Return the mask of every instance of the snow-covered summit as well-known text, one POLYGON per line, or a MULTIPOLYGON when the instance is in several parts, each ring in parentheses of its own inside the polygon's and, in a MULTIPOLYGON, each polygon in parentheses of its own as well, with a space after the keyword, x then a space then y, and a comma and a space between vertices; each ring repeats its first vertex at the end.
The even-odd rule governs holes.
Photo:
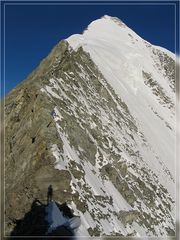
POLYGON ((88 28, 93 25, 95 26, 98 22, 105 25, 106 24, 109 22, 114 23, 119 26, 122 27, 127 27, 125 23, 121 20, 119 18, 107 15, 102 16, 100 19, 95 20, 88 25, 88 28))
MULTIPOLYGON (((80 46, 85 46, 95 44, 93 45, 98 45, 99 47, 105 45, 102 43, 108 43, 108 41, 113 48, 115 46, 122 49, 124 47, 128 47, 141 49, 142 52, 147 50, 150 47, 159 48, 161 47, 154 46, 152 45, 148 42, 143 39, 138 35, 123 22, 119 19, 119 18, 106 15, 105 15, 98 19, 93 21, 89 24, 87 28, 83 33, 84 34, 75 34, 66 39, 74 50, 75 50, 80 46)), ((167 54, 174 58, 174 54, 170 52, 170 51, 163 48, 160 48, 167 54)))
POLYGON ((132 33, 136 35, 132 30, 125 25, 122 21, 115 17, 107 16, 109 15, 105 15, 99 19, 93 21, 89 24, 87 28, 83 33, 84 34, 77 34, 70 36, 67 40, 74 50, 78 48, 80 44, 81 45, 85 45, 88 44, 87 40, 93 40, 106 41, 111 40, 113 44, 113 40, 119 41, 121 39, 122 43, 126 39, 122 39, 122 35, 126 35, 128 33, 132 33), (120 37, 121 34, 121 38, 118 37, 120 37))
POLYGON ((126 26, 126 24, 120 19, 119 18, 107 15, 105 15, 100 18, 102 19, 106 19, 111 21, 115 21, 114 22, 121 25, 122 26, 126 26))
MULTIPOLYGON (((117 94, 122 98, 124 102, 128 103, 129 108, 135 119, 137 119, 141 116, 139 123, 148 140, 149 143, 159 157, 161 159, 174 175, 175 163, 174 161, 169 161, 169 159, 174 159, 174 151, 175 137, 173 131, 165 130, 168 127, 162 122, 165 121, 171 129, 174 129, 174 107, 175 97, 171 85, 172 79, 164 69, 164 65, 171 62, 174 56, 172 53, 165 49, 154 46, 144 40, 128 27, 121 27, 118 20, 114 21, 116 18, 105 16, 103 18, 93 21, 82 35, 73 35, 66 40, 75 51, 81 46, 84 50, 89 53, 92 59, 117 94), (166 103, 159 99, 155 93, 154 87, 159 88, 159 94, 162 89, 164 97, 167 96, 172 104, 170 108, 166 103), (154 85, 148 87, 146 83, 146 78, 152 79, 154 85), (157 112, 164 120, 159 121, 153 112, 157 112), (160 134, 157 135, 157 131, 155 129, 159 130, 160 134), (150 94, 151 90, 155 94, 150 94), (167 151, 163 151, 165 147, 167 151)), ((156 170, 158 164, 150 160, 151 157, 146 157, 151 162, 156 170)), ((172 187, 168 186, 169 190, 172 191, 172 187)))

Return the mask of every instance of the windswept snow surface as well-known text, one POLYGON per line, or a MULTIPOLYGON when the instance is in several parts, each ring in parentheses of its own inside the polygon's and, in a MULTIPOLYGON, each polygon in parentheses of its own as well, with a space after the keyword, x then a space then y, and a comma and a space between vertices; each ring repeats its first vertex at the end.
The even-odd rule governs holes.
MULTIPOLYGON (((87 29, 82 35, 78 34, 70 36, 67 40, 71 47, 76 51, 81 46, 86 52, 90 53, 91 57, 101 72, 108 82, 127 105, 131 113, 138 123, 139 127, 146 137, 149 147, 149 153, 145 150, 143 157, 152 170, 157 173, 162 183, 174 197, 175 195, 174 181, 170 181, 169 179, 163 171, 158 170, 162 168, 159 163, 161 162, 170 172, 172 174, 172 178, 175 179, 175 116, 174 112, 175 95, 169 85, 168 77, 163 75, 161 71, 157 69, 154 63, 154 58, 153 49, 158 50, 175 59, 174 54, 163 48, 154 46, 148 43, 141 38, 134 32, 120 21, 114 18, 107 16, 104 17, 93 22, 89 25, 87 29), (153 79, 159 84, 164 91, 165 95, 169 97, 172 104, 171 108, 161 103, 156 95, 152 93, 151 89, 144 84, 143 71, 151 74, 153 79), (154 112, 158 114, 153 114, 154 112)), ((138 147, 142 150, 142 145, 138 147)))

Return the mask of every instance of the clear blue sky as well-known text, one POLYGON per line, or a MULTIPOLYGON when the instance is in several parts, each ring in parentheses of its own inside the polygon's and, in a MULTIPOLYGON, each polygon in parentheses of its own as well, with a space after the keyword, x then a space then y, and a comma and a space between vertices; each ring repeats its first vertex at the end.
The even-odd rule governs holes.
POLYGON ((33 5, 26 5, 22 3, 18 5, 13 4, 8 6, 6 1, 5 10, 5 94, 7 93, 30 74, 45 56, 46 57, 55 44, 73 34, 82 32, 90 22, 106 14, 111 16, 115 16, 119 18, 139 35, 146 40, 154 44, 167 48, 173 52, 178 51, 178 49, 175 50, 175 5, 163 4, 158 5, 152 3, 149 5, 141 3, 139 6, 134 1, 134 3, 122 5, 122 1, 119 5, 107 5, 103 4, 99 5, 33 5))

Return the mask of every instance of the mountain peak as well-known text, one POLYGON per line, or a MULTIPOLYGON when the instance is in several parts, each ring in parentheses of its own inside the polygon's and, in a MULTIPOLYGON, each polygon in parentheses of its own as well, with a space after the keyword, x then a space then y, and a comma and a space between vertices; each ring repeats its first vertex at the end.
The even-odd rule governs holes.
MULTIPOLYGON (((30 77, 9 94, 5 101, 6 135, 5 133, 6 171, 5 187, 6 195, 5 231, 12 236, 35 236, 35 230, 40 234, 46 230, 44 223, 46 201, 47 195, 51 198, 53 188, 53 200, 61 207, 62 203, 66 203, 65 208, 70 217, 67 209, 71 208, 75 216, 80 216, 81 225, 77 232, 77 236, 92 237, 128 236, 149 237, 166 237, 175 235, 175 163, 174 159, 175 135, 175 61, 167 51, 147 43, 128 27, 119 27, 124 25, 119 19, 105 15, 105 16, 91 23, 83 34, 76 34, 57 44, 48 56, 30 76, 30 77), (20 227, 16 226, 14 219, 23 220, 18 222, 20 227), (49 186, 53 187, 49 195, 49 186), (30 220, 26 220, 26 216, 30 216, 30 220), (28 212, 31 207, 33 211, 28 212)), ((72 217, 70 222, 75 226, 72 217)))
POLYGON ((109 43, 110 45, 114 44, 118 46, 121 41, 121 43, 126 45, 127 42, 132 42, 132 38, 136 39, 140 39, 140 37, 122 22, 119 18, 106 15, 105 15, 100 18, 93 21, 89 24, 82 34, 77 34, 73 35, 66 39, 72 48, 75 50, 81 46, 85 46, 95 41, 95 45, 100 43, 100 41, 109 43))
POLYGON ((119 18, 107 15, 105 15, 100 18, 102 19, 109 20, 114 22, 120 26, 122 26, 126 27, 126 24, 120 19, 119 18))
POLYGON ((119 18, 107 15, 105 15, 100 18, 95 20, 90 23, 85 31, 86 31, 92 28, 92 27, 94 28, 98 28, 100 26, 102 28, 107 29, 107 27, 111 27, 116 24, 117 25, 121 27, 127 27, 119 18))

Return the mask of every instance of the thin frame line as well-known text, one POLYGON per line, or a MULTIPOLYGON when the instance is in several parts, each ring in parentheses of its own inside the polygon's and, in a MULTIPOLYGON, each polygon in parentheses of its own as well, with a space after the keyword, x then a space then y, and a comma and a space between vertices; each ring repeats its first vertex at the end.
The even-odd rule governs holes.
MULTIPOLYGON (((34 3, 39 2, 43 2, 41 3, 47 2, 51 3, 56 2, 60 2, 58 3, 65 2, 70 2, 68 3, 77 2, 77 3, 80 2, 110 2, 111 4, 111 0, 86 0, 88 1, 84 0, 51 0, 53 1, 49 0, 36 0, 32 1, 28 0, 18 0, 20 1, 13 0, 9 1, 11 0, 2 0, 4 1, 0 0, 4 3, 2 4, 9 3, 21 3, 28 2, 26 3, 30 2, 34 3)), ((164 3, 167 2, 176 3, 179 1, 177 0, 112 0, 112 2, 119 3, 127 3, 125 2, 129 3, 138 2, 136 3, 143 2, 152 3, 152 4, 156 2, 158 3, 160 2, 164 3)))
MULTIPOLYGON (((5 131, 5 97, 4 100, 4 164, 3 168, 4 172, 4 191, 3 196, 4 200, 3 198, 4 202, 4 215, 3 213, 4 217, 4 227, 3 225, 4 231, 4 237, 5 235, 5 136, 6 138, 5 131)), ((5 60, 5 46, 6 48, 5 39, 5 9, 6 5, 4 3, 3 15, 4 13, 4 30, 3 28, 4 32, 3 30, 4 38, 3 37, 4 41, 3 45, 4 49, 4 74, 3 72, 4 78, 4 95, 5 93, 5 81, 6 77, 5 72, 6 67, 5 60)))
POLYGON ((81 2, 77 3, 74 2, 70 3, 71 2, 63 3, 65 2, 59 3, 60 2, 55 3, 51 3, 47 2, 48 3, 44 3, 38 2, 40 3, 15 3, 17 4, 13 3, 7 3, 4 5, 12 5, 10 6, 15 5, 170 5, 168 6, 172 5, 172 6, 177 4, 175 3, 111 3, 107 2, 103 3, 104 2, 94 3, 96 2, 89 3, 91 2, 87 3, 83 3, 85 2, 79 3, 81 2))
MULTIPOLYGON (((24 3, 26 2, 18 3, 14 3, 4 2, 4 45, 3 43, 4 49, 4 75, 4 86, 3 88, 5 93, 5 49, 5 6, 11 5, 108 5, 106 6, 111 5, 170 5, 175 6, 175 55, 176 53, 176 14, 176 3, 153 3, 155 2, 149 3, 151 2, 145 3, 123 3, 125 2, 121 3, 117 2, 118 3, 110 3, 104 2, 106 3, 101 2, 97 3, 94 2, 90 3, 83 3, 84 0, 79 0, 83 2, 81 3, 69 2, 69 1, 66 3, 59 3, 61 2, 53 3, 49 3, 51 2, 45 3, 42 2, 38 3, 34 2, 30 3, 24 3)), ((5 141, 4 143, 4 208, 5 206, 5 141)), ((47 236, 17 236, 17 238, 25 237, 32 238, 36 237, 41 238, 41 237, 50 238, 47 236)), ((147 236, 142 236, 139 238, 146 238, 150 239, 157 238, 156 236, 149 237, 147 236)), ((93 238, 89 236, 88 236, 77 236, 81 238, 85 238, 83 237, 93 238)), ((5 138, 5 123, 4 125, 4 140, 5 138)), ((108 236, 111 237, 116 238, 118 237, 119 239, 119 236, 108 236)), ((169 237, 162 237, 163 240, 164 239, 169 239, 169 237)), ((4 215, 4 224, 5 222, 5 213, 4 215)), ((5 107, 4 109, 4 117, 5 115, 5 107)), ((4 234, 4 237, 12 237, 10 236, 5 236, 4 234)), ((97 239, 102 238, 97 236, 97 239)), ((5 223, 4 225, 4 232, 5 230, 5 223)), ((172 237, 176 237, 176 233, 175 231, 175 236, 172 237)), ((128 237, 121 237, 124 238, 130 238, 128 237)), ((135 238, 135 239, 140 237, 132 237, 135 238)), ((175 177, 176 175, 176 170, 175 172, 175 177)), ((159 238, 158 236, 158 239, 162 238, 161 237, 159 238)), ((93 0, 91 1, 95 1, 97 0, 93 0)), ((176 160, 175 158, 175 162, 176 164, 176 160)), ((13 238, 16 236, 12 236, 13 238)), ((57 236, 53 236, 53 238, 55 237, 57 236)), ((166 1, 168 1, 169 0, 164 0, 166 1)), ((96 238, 96 237, 92 237, 94 238, 96 238)), ((75 1, 77 0, 73 0, 75 1)), ((142 1, 144 0, 140 0, 142 1)))

